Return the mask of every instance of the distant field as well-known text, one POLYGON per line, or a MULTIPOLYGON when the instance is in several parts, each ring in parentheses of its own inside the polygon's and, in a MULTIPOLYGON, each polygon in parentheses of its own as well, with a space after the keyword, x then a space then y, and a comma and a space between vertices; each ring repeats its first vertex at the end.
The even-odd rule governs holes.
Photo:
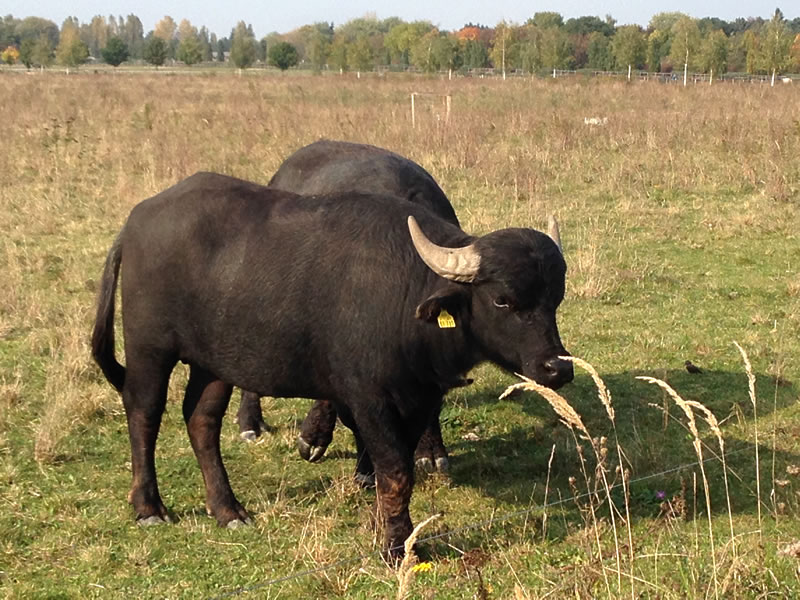
POLYGON ((352 483, 354 444, 341 425, 322 464, 306 464, 293 449, 298 425, 310 403, 306 400, 264 400, 265 414, 274 431, 255 444, 240 443, 234 420, 237 392, 224 425, 222 447, 233 488, 254 517, 253 527, 228 532, 205 515, 202 481, 180 414, 184 368, 177 368, 156 454, 164 503, 180 518, 175 525, 144 529, 135 526, 126 498, 130 482, 130 452, 121 400, 91 362, 88 345, 97 284, 108 247, 134 204, 199 170, 211 170, 266 183, 288 153, 321 137, 372 143, 408 156, 428 169, 452 200, 465 230, 478 234, 511 225, 544 228, 548 212, 558 215, 569 269, 567 297, 559 313, 562 340, 571 352, 593 364, 611 391, 617 437, 592 381, 581 368, 562 394, 581 416, 604 465, 600 470, 591 444, 570 431, 542 398, 527 391, 496 399, 516 378, 487 365, 476 369, 474 384, 447 397, 442 426, 453 464, 449 475, 419 475, 410 512, 415 523, 442 511, 420 537, 444 534, 419 546, 432 567, 410 576, 408 598, 751 598, 800 596, 800 548, 783 552, 800 534, 800 86, 671 86, 591 80, 445 80, 404 75, 387 77, 169 76, 82 73, 0 74, 0 437, 0 596, 5 598, 216 597, 230 592, 256 598, 397 598, 399 578, 378 558, 379 542, 369 526, 374 494, 352 483), (728 475, 723 477, 719 442, 695 408, 705 464, 700 470, 684 413, 659 387, 636 379, 640 374, 666 380, 684 399, 705 404, 721 424, 728 475), (734 339, 746 350, 754 369, 757 411, 748 394, 748 378, 734 339), (610 486, 620 484, 618 440, 629 485, 604 491, 602 473, 610 486), (416 129, 411 128, 410 92, 424 93, 415 98, 416 129), (705 370, 700 376, 685 372, 687 358, 705 370), (452 96, 448 119, 443 96, 452 96))

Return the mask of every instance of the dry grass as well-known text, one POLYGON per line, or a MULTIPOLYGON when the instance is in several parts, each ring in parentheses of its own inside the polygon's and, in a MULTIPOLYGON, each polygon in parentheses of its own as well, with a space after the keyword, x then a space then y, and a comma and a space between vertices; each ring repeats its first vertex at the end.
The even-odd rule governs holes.
MULTIPOLYGON (((609 504, 614 540, 618 579, 617 588, 621 587, 619 579, 622 575, 614 506, 606 474, 607 469, 606 458, 605 438, 592 439, 580 416, 564 397, 555 391, 540 384, 522 375, 517 375, 524 381, 509 386, 501 395, 500 400, 516 390, 525 390, 535 392, 543 397, 560 418, 562 423, 574 434, 576 428, 584 440, 590 443, 596 459, 595 478, 599 475, 609 504)), ((601 525, 598 519, 594 503, 590 499, 593 495, 591 479, 587 472, 582 447, 577 437, 574 437, 575 445, 580 460, 581 470, 590 500, 588 506, 596 541, 599 561, 603 562, 603 554, 600 530, 601 525)), ((613 413, 607 388, 602 382, 598 387, 607 409, 613 413)), ((605 567, 601 567, 607 593, 611 596, 611 590, 605 567)), ((584 361, 579 362, 584 365, 589 365, 584 361)), ((596 376, 596 371, 591 368, 596 376)))
MULTIPOLYGON (((125 529, 125 439, 119 399, 91 365, 87 346, 97 280, 107 247, 134 204, 203 168, 265 183, 288 153, 320 137, 361 141, 390 148, 423 164, 448 193, 466 230, 479 233, 510 225, 543 228, 546 214, 557 213, 569 266, 567 300, 559 313, 562 335, 571 351, 598 358, 610 374, 616 406, 596 371, 591 371, 603 409, 598 423, 578 400, 560 407, 559 417, 576 429, 566 442, 546 429, 543 458, 539 494, 563 498, 564 469, 582 470, 588 498, 577 510, 585 522, 552 507, 534 543, 511 528, 449 543, 486 547, 488 559, 481 572, 500 590, 490 597, 579 597, 633 595, 692 597, 710 591, 712 568, 721 594, 756 595, 779 590, 753 537, 742 498, 724 526, 737 541, 709 548, 708 534, 691 532, 693 490, 676 493, 661 517, 650 519, 629 511, 633 465, 664 463, 650 437, 615 431, 629 427, 641 396, 627 381, 636 373, 654 373, 667 382, 677 355, 697 351, 718 370, 739 371, 723 357, 727 339, 741 339, 757 366, 772 365, 787 388, 797 376, 791 332, 799 326, 795 262, 800 143, 794 90, 715 86, 684 90, 669 86, 570 81, 499 81, 390 78, 108 76, 84 72, 78 75, 0 75, 3 106, 25 107, 0 122, 0 137, 11 150, 0 154, 0 269, 0 475, 2 499, 13 528, 13 541, 0 545, 0 561, 26 573, 18 595, 31 595, 47 576, 26 570, 38 563, 94 580, 124 596, 139 590, 120 573, 156 582, 152 593, 169 597, 217 594, 222 587, 196 589, 214 560, 222 565, 213 585, 222 586, 231 570, 250 581, 338 560, 351 552, 376 550, 368 520, 371 498, 352 484, 349 460, 330 461, 323 476, 299 466, 291 448, 297 433, 294 413, 282 413, 277 433, 255 446, 233 450, 233 432, 226 450, 242 459, 226 461, 258 522, 253 537, 228 538, 204 518, 198 473, 178 414, 169 414, 158 445, 169 453, 164 482, 171 506, 198 506, 172 531, 143 539, 125 529), (452 116, 445 125, 433 106, 419 105, 417 130, 410 129, 409 90, 453 94, 452 116), (213 547, 213 554, 164 581, 176 547, 213 547), (67 485, 85 456, 84 439, 112 455, 105 464, 86 458, 103 476, 81 472, 76 490, 67 485), (606 127, 586 128, 585 115, 608 116, 606 127), (596 464, 589 468, 580 448, 590 442, 596 464), (93 518, 117 529, 92 529, 93 518), (114 573, 116 588, 95 567, 114 573), (86 492, 104 490, 102 503, 86 492), (779 347, 773 329, 787 334, 779 347), (235 565, 262 570, 243 574, 235 565), (521 581, 510 582, 509 564, 521 581), (36 529, 36 518, 53 527, 36 529)), ((451 508, 447 521, 479 521, 494 511, 513 510, 516 491, 490 476, 494 462, 520 460, 517 456, 480 458, 489 442, 500 445, 513 427, 531 428, 530 416, 517 410, 519 422, 486 425, 479 444, 464 444, 460 430, 449 430, 458 460, 472 460, 461 487, 429 477, 416 487, 414 511, 431 515, 441 503, 451 508)), ((324 595, 395 595, 395 575, 375 563, 334 569, 289 590, 324 595)), ((473 571, 442 559, 420 596, 461 597, 465 585, 475 586, 473 571)), ((470 408, 478 393, 466 389, 455 414, 471 427, 483 424, 483 408, 470 408)), ((795 431, 776 400, 777 446, 790 456, 795 431)), ((729 437, 740 430, 687 400, 690 409, 729 437)), ((795 482, 776 490, 792 515, 795 482)), ((177 372, 170 393, 179 394, 184 374, 177 372)), ((727 488, 727 480, 711 478, 707 485, 727 488)), ((758 532, 770 526, 759 514, 758 532)), ((83 582, 72 594, 89 594, 83 582)), ((663 438, 676 436, 665 424, 663 438)))
MULTIPOLYGON (((706 503, 709 537, 713 567, 713 580, 715 597, 719 597, 719 589, 717 561, 713 530, 711 500, 709 483, 706 473, 703 456, 701 439, 697 427, 693 409, 702 408, 704 414, 711 414, 707 409, 697 402, 684 400, 671 386, 664 381, 656 378, 641 376, 636 378, 657 385, 663 389, 683 411, 687 419, 687 425, 693 437, 693 446, 697 455, 698 463, 702 477, 706 503)), ((720 445, 724 455, 721 435, 714 419, 712 428, 719 435, 720 445)), ((734 534, 731 530, 731 540, 734 534)))
MULTIPOLYGON (((737 550, 737 534, 735 533, 724 438, 718 419, 709 408, 697 401, 684 399, 664 380, 640 375, 639 380, 658 385, 683 412, 686 418, 685 425, 692 436, 692 444, 697 457, 697 463, 702 479, 708 526, 708 538, 714 597, 724 597, 751 566, 737 550), (703 450, 704 443, 697 426, 696 414, 700 415, 717 441, 722 468, 730 538, 721 551, 716 546, 712 519, 711 484, 707 475, 703 450)), ((606 477, 608 470, 605 438, 591 438, 581 418, 563 396, 520 375, 524 381, 507 387, 501 398, 519 389, 535 392, 544 397, 570 431, 577 429, 584 439, 592 443, 597 463, 594 479, 602 479, 611 517, 611 526, 616 552, 616 570, 602 565, 603 556, 599 546, 603 524, 598 518, 594 503, 600 504, 598 497, 592 493, 590 479, 584 469, 589 501, 588 514, 592 517, 582 535, 588 535, 591 526, 598 545, 598 558, 603 572, 609 570, 617 574, 617 586, 614 594, 623 594, 621 579, 624 575, 629 580, 631 597, 636 597, 636 585, 657 589, 659 585, 635 575, 634 564, 638 557, 634 554, 634 542, 630 520, 628 486, 628 477, 623 475, 621 483, 624 492, 625 512, 629 546, 628 563, 623 571, 615 518, 616 509, 610 492, 611 487, 606 477)), ((591 364, 577 357, 562 357, 585 369, 590 375, 598 391, 598 395, 616 435, 615 416, 608 387, 591 364)), ((670 501, 663 502, 661 510, 669 518, 687 518, 685 489, 670 501)), ((742 355, 748 376, 750 398, 755 405, 754 376, 747 354, 739 344, 735 343, 742 355)), ((617 441, 618 460, 617 472, 622 471, 624 453, 617 441)), ((576 437, 575 443, 578 456, 584 464, 582 449, 576 437)), ((695 531, 695 553, 699 552, 699 532, 695 531)), ((744 535, 761 534, 761 521, 759 513, 759 530, 744 535)), ((660 554, 656 551, 656 581, 658 572, 658 558, 660 554)), ((789 473, 800 472, 795 466, 787 469, 789 473)), ((779 487, 789 485, 789 480, 778 482, 779 487)), ((606 579, 606 588, 610 598, 612 592, 606 579)), ((576 497, 581 495, 571 482, 576 497)), ((711 594, 712 590, 707 588, 705 595, 711 594)), ((550 469, 548 465, 548 486, 550 469)), ((650 405, 660 410, 658 405, 650 405)))

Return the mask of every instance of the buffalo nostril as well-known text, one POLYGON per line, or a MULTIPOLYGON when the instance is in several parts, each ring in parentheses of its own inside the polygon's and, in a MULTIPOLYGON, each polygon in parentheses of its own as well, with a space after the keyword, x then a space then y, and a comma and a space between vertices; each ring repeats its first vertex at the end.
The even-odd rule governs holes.
POLYGON ((574 376, 573 366, 571 362, 558 358, 554 358, 548 360, 543 363, 544 370, 553 380, 559 384, 567 383, 573 380, 574 376))

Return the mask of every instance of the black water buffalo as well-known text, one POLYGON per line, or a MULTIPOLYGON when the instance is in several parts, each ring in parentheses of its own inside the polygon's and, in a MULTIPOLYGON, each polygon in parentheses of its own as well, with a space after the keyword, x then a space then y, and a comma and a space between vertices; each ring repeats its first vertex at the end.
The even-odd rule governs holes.
MULTIPOLYGON (((428 208, 448 222, 459 225, 455 212, 447 197, 430 174, 415 162, 387 150, 370 145, 328 140, 320 140, 298 150, 287 158, 269 182, 270 187, 305 195, 350 192, 387 195, 417 203, 428 208)), ((332 404, 326 400, 318 400, 312 407, 302 425, 297 441, 298 450, 303 458, 315 462, 322 457, 331 441, 337 415, 332 404)), ((446 470, 448 466, 447 452, 442 439, 438 411, 422 436, 416 451, 415 460, 422 468, 446 470)), ((265 428, 258 395, 251 392, 243 392, 237 420, 243 439, 254 440, 265 428)), ((367 457, 361 453, 357 462, 357 479, 368 485, 373 479, 372 468, 367 457)))
POLYGON ((136 206, 110 249, 103 272, 91 350, 107 379, 122 393, 132 451, 132 484, 129 499, 140 523, 168 521, 156 480, 154 453, 170 375, 178 360, 191 366, 183 403, 183 418, 205 482, 207 511, 223 526, 235 527, 250 519, 233 493, 221 458, 219 440, 222 421, 234 385, 262 395, 329 399, 374 463, 379 511, 385 523, 385 548, 393 557, 402 554, 402 544, 412 529, 408 506, 413 488, 413 451, 443 396, 473 365, 488 360, 555 388, 573 379, 572 364, 558 357, 566 353, 558 334, 555 314, 564 294, 566 266, 558 246, 547 235, 531 229, 504 229, 474 238, 416 203, 352 193, 307 198, 218 174, 198 173, 136 206), (116 360, 114 338, 115 291, 120 274, 126 367, 116 360))

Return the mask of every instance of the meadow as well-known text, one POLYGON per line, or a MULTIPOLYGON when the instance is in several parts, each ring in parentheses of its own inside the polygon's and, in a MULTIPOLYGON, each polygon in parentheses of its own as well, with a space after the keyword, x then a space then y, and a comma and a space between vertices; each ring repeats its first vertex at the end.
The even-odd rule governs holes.
POLYGON ((100 74, 0 73, 0 456, 0 598, 224 598, 760 598, 800 596, 800 95, 799 86, 722 85, 682 86, 590 80, 501 80, 339 76, 100 74), (398 572, 382 562, 371 520, 374 493, 353 483, 354 443, 341 424, 323 463, 307 464, 296 453, 293 440, 311 401, 264 399, 264 413, 273 430, 251 445, 240 441, 234 419, 237 391, 224 424, 222 446, 232 486, 255 520, 252 527, 226 531, 205 515, 202 479, 185 431, 179 406, 187 370, 176 368, 157 449, 161 494, 179 522, 168 526, 137 528, 126 498, 130 482, 130 451, 121 399, 92 363, 88 347, 97 286, 106 252, 133 205, 199 170, 211 170, 265 183, 290 152, 321 137, 376 144, 423 164, 450 198, 465 230, 478 234, 511 225, 544 229, 549 212, 558 216, 567 264, 567 296, 559 312, 560 336, 571 353, 593 364, 612 396, 603 401, 585 368, 560 393, 579 416, 583 432, 535 392, 521 390, 497 399, 517 378, 486 364, 474 370, 475 383, 448 395, 441 424, 451 458, 450 473, 419 474, 410 512, 415 523, 442 514, 419 533, 420 568, 398 572), (693 421, 666 390, 636 377, 658 377, 689 403, 693 421), (750 358, 753 396, 745 364, 734 340, 750 358), (704 369, 701 375, 686 372, 686 359, 704 369), (411 127, 410 92, 419 94, 411 127))

